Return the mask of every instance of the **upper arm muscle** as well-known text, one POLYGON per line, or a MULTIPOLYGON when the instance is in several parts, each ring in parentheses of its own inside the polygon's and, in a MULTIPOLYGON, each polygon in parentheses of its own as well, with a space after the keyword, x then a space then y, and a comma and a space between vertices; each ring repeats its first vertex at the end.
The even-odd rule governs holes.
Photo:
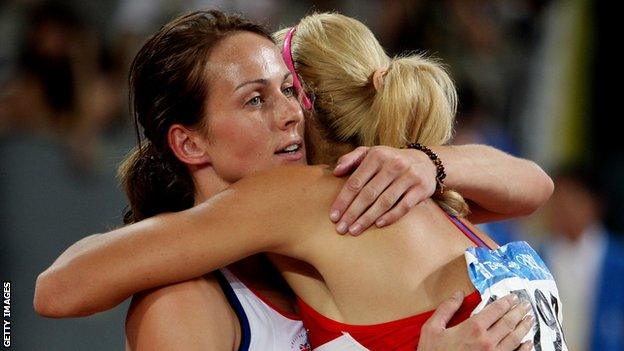
POLYGON ((198 278, 192 280, 136 295, 128 312, 126 323, 126 330, 127 346, 129 350, 137 351, 158 350, 236 350, 240 331, 237 318, 229 305, 218 284, 214 278, 198 278))

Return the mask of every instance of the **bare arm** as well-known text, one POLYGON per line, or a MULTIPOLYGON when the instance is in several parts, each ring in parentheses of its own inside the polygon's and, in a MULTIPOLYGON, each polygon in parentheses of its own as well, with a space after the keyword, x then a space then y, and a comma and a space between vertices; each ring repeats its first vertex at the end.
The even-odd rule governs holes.
MULTIPOLYGON (((174 282, 190 279, 257 252, 285 249, 279 245, 296 238, 288 233, 307 224, 307 231, 311 233, 318 228, 318 221, 313 224, 305 213, 313 208, 313 204, 329 209, 330 201, 313 202, 321 194, 335 196, 340 182, 331 188, 336 192, 312 191, 304 184, 318 181, 319 171, 300 174, 294 177, 281 170, 275 175, 247 179, 207 203, 182 213, 159 216, 103 235, 85 238, 72 246, 37 278, 34 305, 38 313, 52 317, 84 316, 111 308, 138 291, 174 282), (247 198, 248 202, 235 200, 234 193, 247 198), (232 206, 218 206, 213 204, 228 203, 232 206), (182 269, 179 260, 185 261, 182 269)), ((452 155, 436 149, 449 168, 447 183, 462 192, 473 197, 480 206, 473 209, 473 216, 480 216, 479 207, 487 208, 501 206, 506 214, 523 208, 529 212, 537 208, 535 196, 526 196, 522 189, 529 193, 537 188, 547 188, 544 194, 550 195, 552 182, 540 169, 529 161, 514 158, 494 149, 481 146, 465 146, 455 153, 458 160, 454 161, 452 155), (502 200, 491 200, 496 196, 479 194, 478 189, 492 187, 495 181, 465 179, 453 176, 457 171, 461 174, 486 174, 502 183, 493 193, 508 194, 499 198, 509 201, 510 205, 501 205, 502 200), (461 152, 477 155, 490 152, 494 155, 470 162, 462 159, 461 152), (524 205, 515 208, 514 197, 528 198, 524 205), (527 177, 517 176, 524 173, 526 167, 533 168, 533 174, 527 177), (516 174, 517 179, 507 180, 504 174, 516 174), (511 159, 516 167, 504 162, 500 159, 511 159), (533 184, 536 178, 542 179, 537 186, 533 184)), ((497 218, 495 214, 490 213, 487 218, 497 218)), ((416 150, 403 150, 419 155, 416 150)), ((503 218, 510 215, 500 214, 503 218)))
POLYGON ((133 351, 166 350, 237 350, 240 342, 240 326, 237 318, 215 278, 208 276, 164 287, 157 290, 140 293, 134 297, 126 319, 126 349, 133 351))
POLYGON ((161 215, 100 235, 88 237, 71 246, 47 269, 37 279, 34 303, 35 310, 40 314, 51 317, 82 316, 112 308, 136 292, 163 285, 193 278, 259 252, 273 252, 299 258, 306 254, 306 245, 319 229, 318 219, 309 215, 316 208, 326 208, 342 182, 318 167, 295 166, 276 169, 245 179, 205 202, 185 211, 161 215))
POLYGON ((536 210, 550 198, 554 188, 552 180, 538 165, 531 161, 515 157, 489 146, 481 145, 464 145, 462 146, 450 146, 439 149, 433 148, 444 161, 447 169, 447 185, 456 190, 471 202, 471 213, 468 218, 472 223, 482 223, 529 215, 536 210))
MULTIPOLYGON (((436 168, 426 155, 421 151, 409 149, 398 149, 382 146, 375 147, 360 147, 341 158, 334 172, 335 176, 343 176, 353 172, 331 207, 330 213, 339 233, 348 231, 355 236, 374 223, 378 226, 385 226, 393 223, 407 213, 412 207, 433 194, 436 184, 435 180, 436 168)), ((475 223, 488 222, 527 215, 533 212, 549 198, 553 189, 552 180, 539 166, 528 160, 517 158, 491 147, 483 145, 433 146, 445 166, 447 176, 446 185, 462 194, 471 204, 470 220, 475 223)))

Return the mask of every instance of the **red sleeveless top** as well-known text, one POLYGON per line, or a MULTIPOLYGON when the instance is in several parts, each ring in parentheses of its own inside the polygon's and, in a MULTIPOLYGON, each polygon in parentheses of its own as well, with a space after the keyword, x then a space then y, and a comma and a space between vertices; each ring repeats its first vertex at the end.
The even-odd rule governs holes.
MULTIPOLYGON (((372 325, 350 325, 333 320, 322 315, 307 304, 302 299, 297 298, 301 317, 308 332, 308 336, 311 346, 315 348, 338 338, 347 333, 361 345, 371 350, 416 350, 420 336, 420 331, 423 325, 436 310, 432 310, 398 320, 372 325)), ((469 318, 472 312, 481 301, 481 297, 477 290, 465 297, 463 303, 460 308, 447 325, 451 327, 469 318)), ((485 242, 456 217, 447 217, 472 241, 478 246, 489 247, 485 242)))

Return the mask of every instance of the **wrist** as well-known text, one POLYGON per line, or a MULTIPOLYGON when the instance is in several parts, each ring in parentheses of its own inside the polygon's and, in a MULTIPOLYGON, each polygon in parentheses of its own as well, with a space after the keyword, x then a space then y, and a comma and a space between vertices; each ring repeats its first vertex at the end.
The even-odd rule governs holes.
POLYGON ((419 143, 409 143, 405 146, 408 148, 420 151, 426 155, 433 164, 435 168, 436 191, 441 195, 444 193, 445 187, 444 181, 446 178, 446 171, 444 165, 442 161, 437 154, 430 148, 419 143))

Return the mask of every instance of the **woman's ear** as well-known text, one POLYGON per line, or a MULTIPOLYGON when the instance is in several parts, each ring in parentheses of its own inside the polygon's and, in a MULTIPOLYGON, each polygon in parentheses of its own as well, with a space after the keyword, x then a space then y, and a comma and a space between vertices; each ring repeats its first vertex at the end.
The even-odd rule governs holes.
POLYGON ((209 164, 211 161, 204 146, 205 142, 204 138, 200 131, 191 130, 180 124, 174 124, 169 128, 168 135, 168 142, 171 149, 175 156, 182 162, 186 164, 193 165, 209 164))

